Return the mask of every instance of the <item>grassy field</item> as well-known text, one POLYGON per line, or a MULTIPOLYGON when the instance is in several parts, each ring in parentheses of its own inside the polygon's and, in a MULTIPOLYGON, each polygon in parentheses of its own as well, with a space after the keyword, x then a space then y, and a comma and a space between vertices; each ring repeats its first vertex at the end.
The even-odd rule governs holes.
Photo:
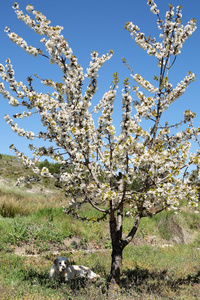
MULTIPOLYGON (((45 186, 40 183, 29 185, 16 189, 14 185, 15 179, 28 171, 13 157, 1 155, 0 160, 0 299, 79 299, 109 299, 107 295, 110 269, 111 247, 107 221, 94 222, 83 222, 66 215, 63 211, 63 206, 66 205, 67 199, 62 191, 54 186, 54 182, 46 182, 45 186), (83 280, 73 280, 67 283, 50 282, 48 276, 53 259, 59 255, 68 256, 72 263, 86 265, 102 277, 94 283, 83 280)), ((200 216, 192 213, 185 209, 182 213, 176 215, 172 212, 168 214, 164 212, 150 219, 144 218, 133 242, 125 248, 123 260, 122 287, 120 293, 116 295, 114 299, 200 299, 200 216)), ((101 216, 96 212, 91 210, 86 204, 82 209, 82 214, 88 216, 101 216)), ((132 225, 133 219, 126 217, 124 227, 125 235, 132 225)))

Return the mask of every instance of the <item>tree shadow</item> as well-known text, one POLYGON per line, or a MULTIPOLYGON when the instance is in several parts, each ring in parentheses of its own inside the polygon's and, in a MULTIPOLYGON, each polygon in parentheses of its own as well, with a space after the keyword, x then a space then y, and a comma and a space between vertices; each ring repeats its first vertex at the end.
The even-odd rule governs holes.
POLYGON ((56 289, 63 286, 66 286, 72 290, 74 290, 78 291, 85 288, 90 285, 93 284, 98 287, 100 284, 101 286, 101 280, 93 281, 92 281, 86 278, 77 278, 79 277, 69 280, 71 281, 65 281, 65 280, 61 278, 52 280, 49 279, 49 272, 48 274, 45 270, 43 271, 39 271, 35 269, 31 268, 30 268, 23 273, 24 277, 23 276, 23 281, 29 282, 29 284, 33 285, 37 284, 38 285, 44 286, 49 288, 56 289))
MULTIPOLYGON (((161 271, 149 271, 148 269, 137 266, 132 270, 128 270, 124 272, 121 281, 121 287, 120 294, 129 295, 137 295, 142 298, 145 292, 145 294, 161 296, 165 295, 169 290, 173 293, 178 293, 185 286, 192 286, 200 283, 200 270, 195 274, 191 275, 189 274, 184 277, 174 278, 166 269, 161 271)), ((49 274, 45 271, 37 270, 33 268, 30 268, 23 273, 24 276, 23 281, 27 282, 31 285, 39 285, 45 288, 49 288, 53 290, 59 289, 63 294, 67 293, 75 297, 79 295, 79 292, 87 291, 91 288, 101 291, 101 295, 107 295, 109 287, 109 275, 104 278, 100 278, 97 282, 92 282, 85 278, 76 278, 66 282, 62 280, 49 280, 49 274)))
POLYGON ((23 281, 27 281, 28 282, 32 285, 37 284, 42 285, 42 286, 47 284, 49 281, 49 275, 45 270, 43 271, 39 271, 33 268, 29 268, 28 270, 23 271, 23 277, 24 275, 23 281))
POLYGON ((152 271, 152 272, 147 269, 136 266, 134 270, 128 270, 124 272, 122 278, 121 282, 123 289, 127 291, 129 290, 133 290, 139 293, 144 293, 142 292, 161 294, 166 288, 174 292, 178 291, 183 285, 187 285, 187 286, 191 285, 200 284, 200 271, 193 275, 189 274, 183 278, 182 277, 178 278, 174 278, 170 275, 166 269, 161 271, 152 271))

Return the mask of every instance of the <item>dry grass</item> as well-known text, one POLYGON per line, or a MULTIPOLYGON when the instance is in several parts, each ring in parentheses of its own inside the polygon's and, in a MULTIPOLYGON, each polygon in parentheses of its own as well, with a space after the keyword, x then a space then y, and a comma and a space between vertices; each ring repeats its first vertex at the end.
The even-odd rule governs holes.
POLYGON ((66 205, 67 201, 68 201, 63 192, 55 190, 49 190, 39 186, 34 186, 30 189, 24 188, 16 189, 12 184, 10 188, 5 184, 0 186, 0 214, 4 217, 14 217, 18 215, 23 216, 31 214, 41 209, 48 208, 57 208, 66 205))

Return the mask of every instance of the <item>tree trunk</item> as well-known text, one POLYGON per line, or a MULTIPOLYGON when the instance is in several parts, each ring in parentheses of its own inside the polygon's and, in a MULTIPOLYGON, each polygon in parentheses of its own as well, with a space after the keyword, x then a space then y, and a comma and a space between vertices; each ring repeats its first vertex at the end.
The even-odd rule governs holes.
POLYGON ((111 290, 119 290, 120 286, 120 280, 122 264, 122 253, 123 249, 122 242, 122 232, 123 212, 123 205, 118 209, 117 213, 112 210, 111 208, 110 213, 110 231, 112 246, 112 259, 111 263, 110 280, 110 286, 111 290), (116 213, 117 215, 114 214, 116 213))
POLYGON ((110 276, 110 284, 109 293, 112 297, 114 293, 120 289, 120 280, 122 265, 122 257, 123 249, 130 243, 134 236, 138 228, 140 222, 141 216, 140 214, 136 215, 135 220, 133 226, 131 230, 125 239, 122 238, 123 216, 123 204, 121 204, 117 210, 117 211, 114 210, 110 204, 110 232, 112 244, 112 258, 110 276))
POLYGON ((121 282, 120 283, 121 277, 120 279, 121 274, 122 264, 122 252, 123 250, 120 244, 120 242, 115 239, 115 241, 112 240, 112 250, 111 259, 112 257, 111 263, 110 278, 109 295, 108 295, 110 299, 115 296, 116 298, 116 293, 120 290, 121 282))
POLYGON ((118 289, 120 288, 120 280, 122 264, 122 253, 123 249, 119 246, 115 245, 115 246, 112 250, 112 257, 111 268, 110 275, 111 279, 110 281, 113 286, 113 288, 118 289))

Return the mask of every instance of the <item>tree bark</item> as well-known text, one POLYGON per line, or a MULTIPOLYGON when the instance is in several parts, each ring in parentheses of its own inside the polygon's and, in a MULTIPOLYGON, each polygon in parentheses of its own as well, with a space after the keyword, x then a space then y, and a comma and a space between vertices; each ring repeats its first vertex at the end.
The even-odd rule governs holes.
POLYGON ((121 277, 122 259, 122 251, 124 251, 120 248, 118 249, 114 248, 116 249, 112 249, 112 259, 111 266, 110 279, 109 294, 109 298, 111 298, 114 294, 116 297, 116 291, 117 293, 120 289, 121 285, 121 277))
POLYGON ((123 215, 123 204, 121 204, 116 213, 112 206, 110 206, 110 231, 112 246, 112 252, 111 256, 112 258, 111 264, 110 279, 111 289, 118 290, 120 287, 120 280, 122 264, 122 253, 123 249, 122 242, 122 235, 123 215))
POLYGON ((111 281, 116 283, 116 284, 120 286, 120 280, 122 264, 122 253, 123 249, 122 248, 120 244, 119 246, 119 242, 112 247, 112 251, 111 258, 112 256, 111 269, 110 275, 111 277, 111 281))
POLYGON ((123 254, 123 249, 130 243, 134 236, 138 228, 141 217, 140 214, 136 215, 134 223, 132 228, 130 232, 125 239, 122 239, 123 216, 123 215, 123 204, 121 204, 116 213, 114 210, 110 205, 110 232, 112 244, 112 252, 111 256, 112 258, 110 276, 110 287, 109 291, 110 297, 113 293, 113 291, 117 292, 120 288, 121 274, 123 254))
MULTIPOLYGON (((121 282, 121 278, 122 260, 122 255, 123 249, 119 240, 117 240, 117 232, 115 232, 115 238, 112 242, 111 266, 110 275, 110 284, 109 291, 110 297, 118 291, 120 290, 121 282)), ((111 234, 114 235, 114 233, 111 234)))

